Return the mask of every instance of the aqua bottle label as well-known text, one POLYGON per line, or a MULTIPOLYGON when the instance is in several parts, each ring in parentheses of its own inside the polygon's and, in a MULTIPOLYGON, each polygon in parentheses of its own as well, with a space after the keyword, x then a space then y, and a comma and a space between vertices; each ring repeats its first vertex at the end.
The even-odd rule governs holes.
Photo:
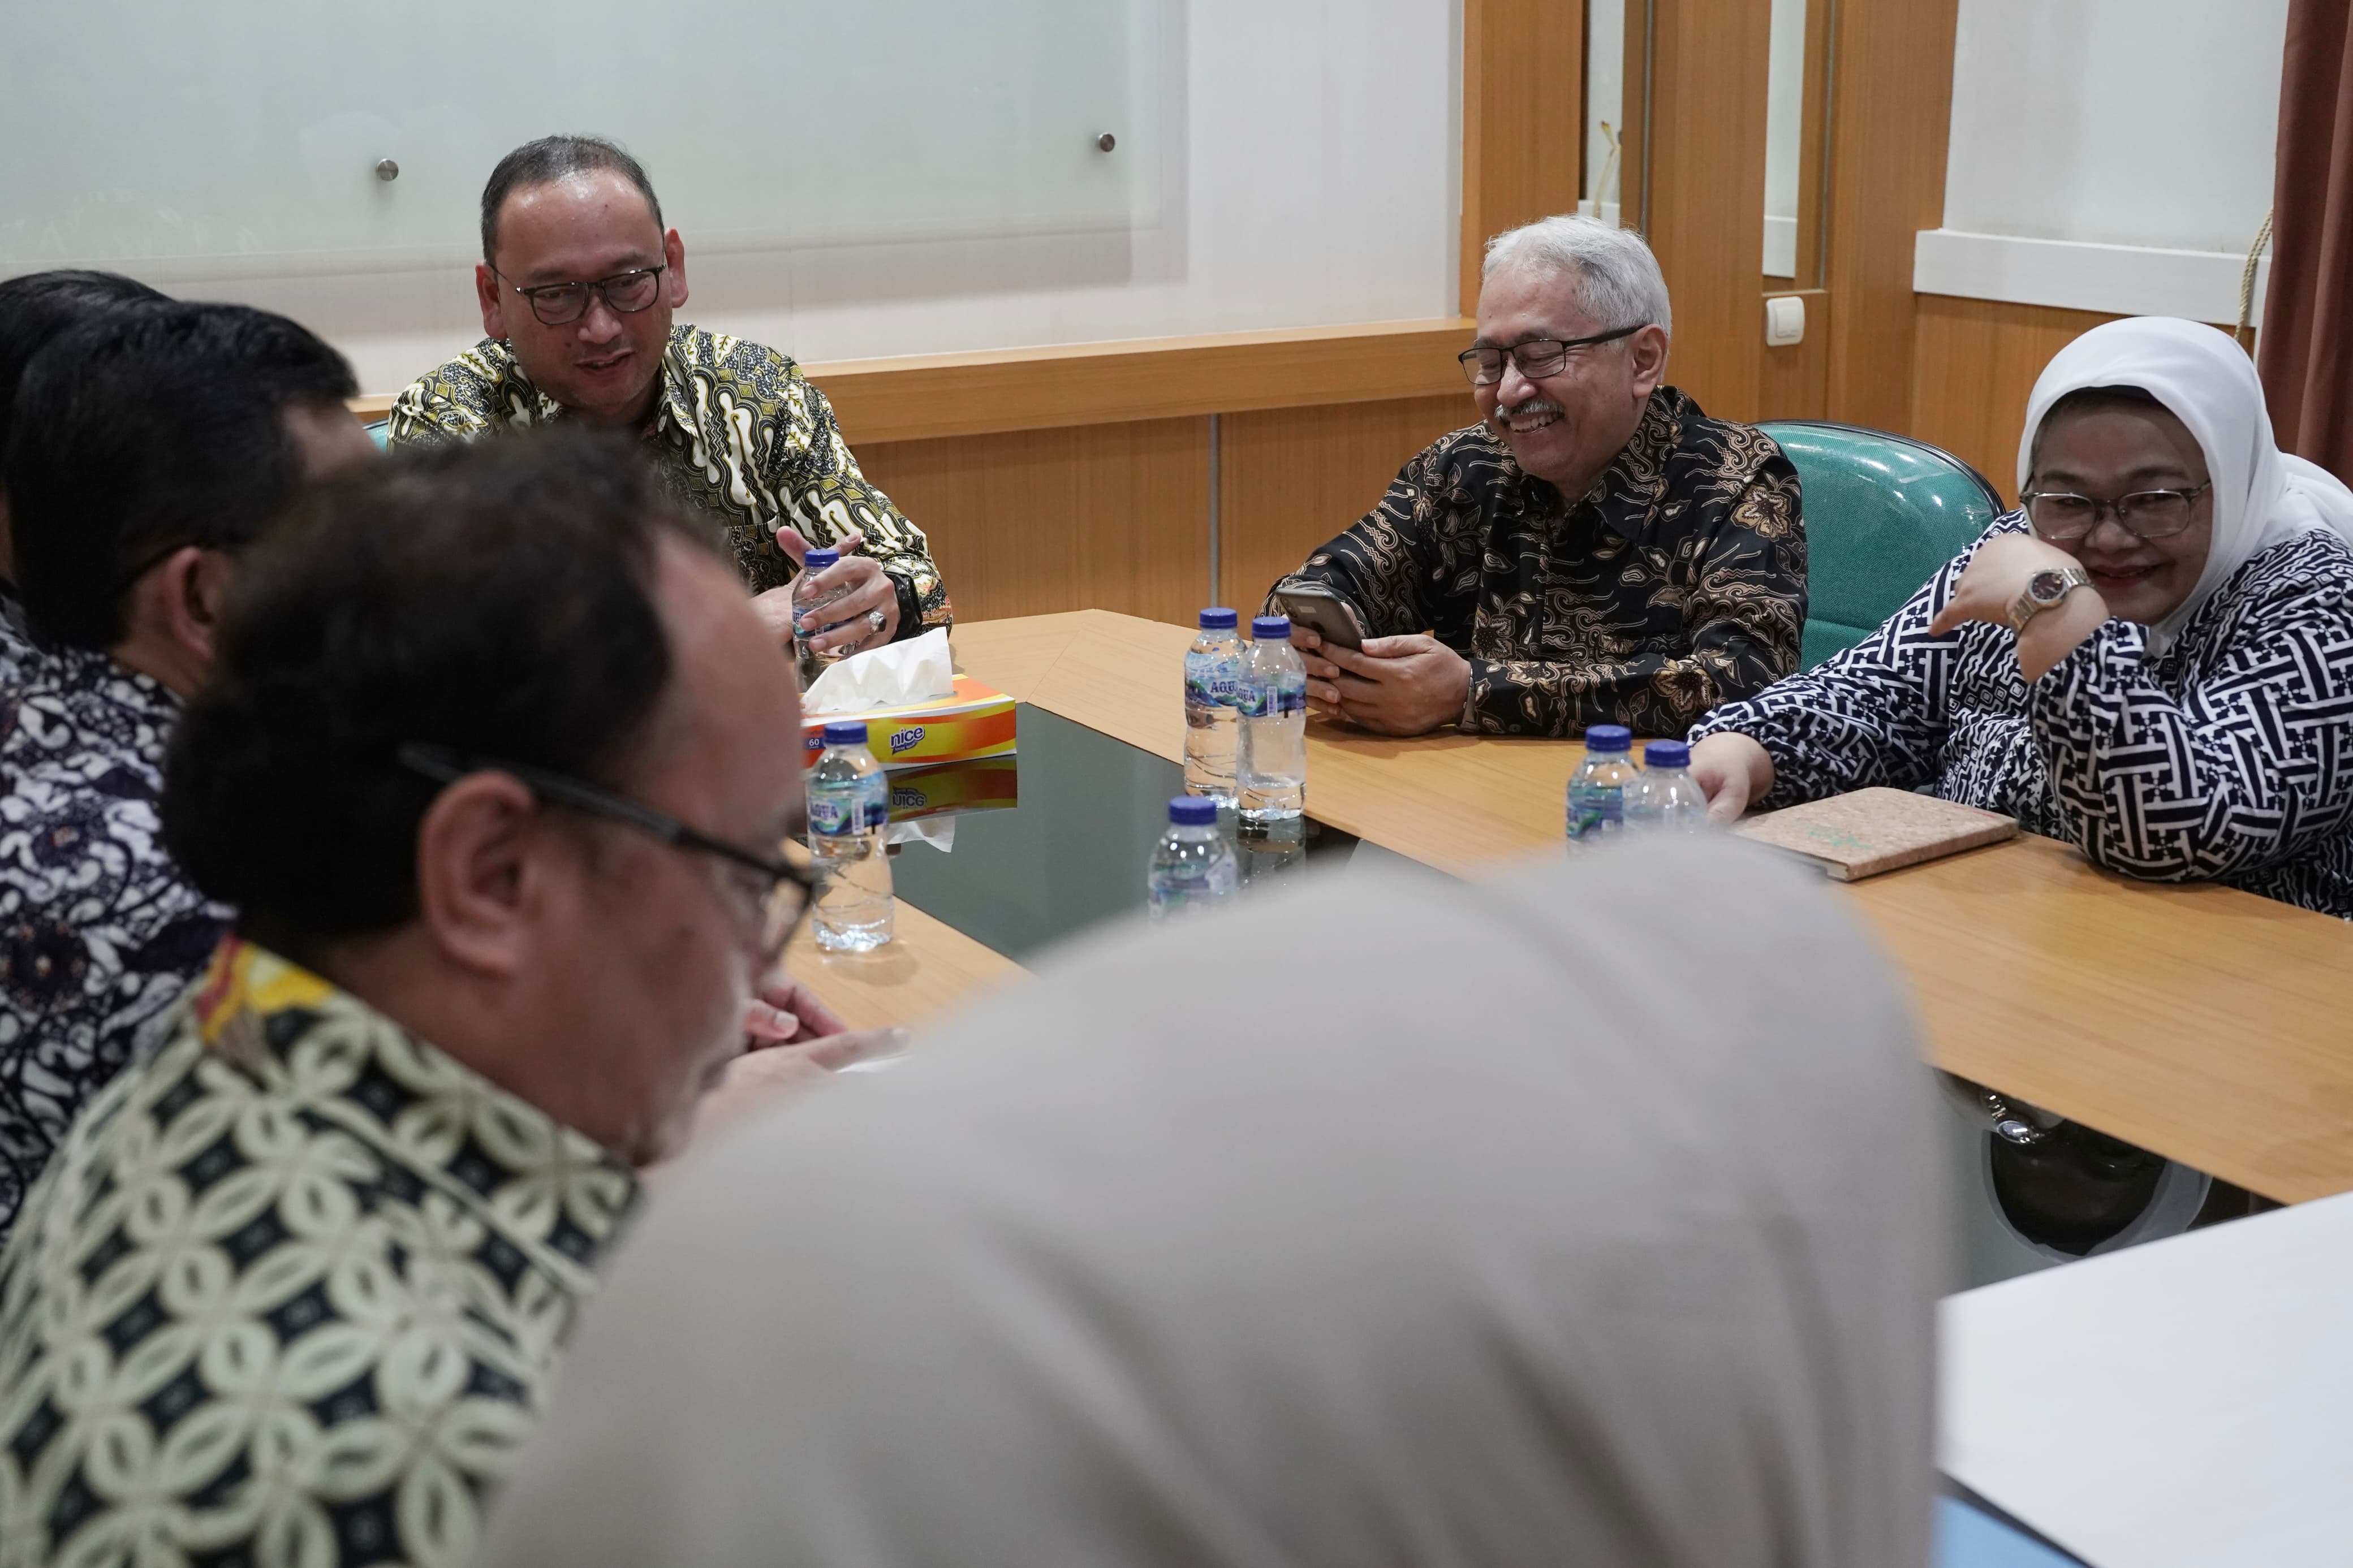
POLYGON ((1303 713, 1306 707, 1303 673, 1286 672, 1271 678, 1243 681, 1237 690, 1237 705, 1242 716, 1251 718, 1279 717, 1293 713, 1303 713))

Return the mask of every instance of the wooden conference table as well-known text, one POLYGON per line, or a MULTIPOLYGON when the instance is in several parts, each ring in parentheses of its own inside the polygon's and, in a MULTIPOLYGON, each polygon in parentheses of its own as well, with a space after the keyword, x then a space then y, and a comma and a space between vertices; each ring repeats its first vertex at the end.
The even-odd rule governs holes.
MULTIPOLYGON (((2138 884, 2092 868, 2070 845, 2027 837, 1839 889, 1905 973, 1935 1063, 2284 1202, 2353 1190, 2353 924, 2222 887, 2138 884)), ((1582 754, 1581 743, 1442 735, 1397 742, 1314 723, 1309 727, 1310 812, 1317 820, 1451 874, 1561 847, 1564 783, 1582 754)), ((953 639, 961 668, 1008 695, 1164 758, 1182 758, 1181 656, 1194 631, 1101 610, 961 626, 953 639)), ((789 963, 854 1026, 923 1022, 1023 973, 1015 963, 902 900, 897 942, 874 956, 829 956, 805 942, 789 963)))

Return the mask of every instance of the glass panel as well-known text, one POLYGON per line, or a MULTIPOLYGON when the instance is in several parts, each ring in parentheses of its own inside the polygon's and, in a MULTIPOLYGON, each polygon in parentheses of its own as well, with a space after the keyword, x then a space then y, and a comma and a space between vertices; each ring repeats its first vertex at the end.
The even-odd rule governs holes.
POLYGON ((1620 197, 1627 176, 1620 143, 1624 132, 1625 5, 1620 0, 1589 0, 1586 9, 1584 153, 1578 212, 1613 223, 1637 224, 1640 213, 1626 210, 1620 197))
POLYGON ((1768 279, 1793 279, 1798 276, 1799 167, 1803 136, 1807 0, 1772 0, 1767 72, 1764 238, 1764 272, 1768 279))
MULTIPOLYGON (((1026 703, 1017 709, 1018 750, 1010 761, 1018 775, 1016 805, 958 812, 951 851, 915 842, 899 846, 892 860, 897 896, 1001 953, 1026 963, 1043 949, 1099 921, 1128 916, 1144 907, 1147 860, 1166 822, 1167 802, 1184 790, 1181 766, 1026 703)), ((1245 897, 1305 867, 1346 861, 1358 844, 1353 837, 1310 820, 1287 843, 1247 842, 1240 847, 1245 897)), ((924 769, 921 774, 893 774, 894 803, 903 814, 923 779, 947 771, 924 769)), ((993 783, 985 793, 1001 798, 1006 789, 993 783)))
POLYGON ((392 9, 275 0, 216 6, 87 0, 14 14, 9 48, 0 52, 0 145, 42 152, 9 159, 0 179, 0 267, 137 260, 152 278, 368 271, 470 260, 480 188, 500 154, 551 130, 591 129, 621 141, 658 174, 667 214, 709 251, 820 243, 1123 229, 1155 210, 1160 132, 1157 53, 1165 0, 705 0, 690 7, 596 3, 551 15, 539 8, 420 0, 392 9))

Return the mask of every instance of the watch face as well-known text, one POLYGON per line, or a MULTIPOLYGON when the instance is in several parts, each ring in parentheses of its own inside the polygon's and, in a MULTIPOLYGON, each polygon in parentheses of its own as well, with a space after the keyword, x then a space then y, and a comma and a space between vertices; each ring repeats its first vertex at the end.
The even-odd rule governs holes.
POLYGON ((2036 603, 2045 605, 2055 605, 2064 597, 2067 586, 2065 573, 2059 570, 2047 568, 2039 572, 2029 581, 2028 593, 2036 603))

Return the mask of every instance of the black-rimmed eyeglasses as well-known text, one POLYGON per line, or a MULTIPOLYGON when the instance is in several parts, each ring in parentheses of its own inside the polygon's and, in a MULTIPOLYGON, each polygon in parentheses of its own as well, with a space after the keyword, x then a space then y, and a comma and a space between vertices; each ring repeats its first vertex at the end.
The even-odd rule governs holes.
MULTIPOLYGON (((507 284, 511 290, 525 298, 534 317, 544 325, 565 325, 576 321, 586 313, 592 292, 601 297, 611 310, 618 313, 639 313, 656 303, 665 265, 622 271, 595 281, 573 281, 528 287, 507 284)), ((505 283, 504 275, 492 272, 505 283)))
POLYGON ((2195 499, 2211 488, 2211 481, 2187 489, 2154 489, 2133 492, 2105 501, 2071 492, 2027 492, 2020 498, 2038 537, 2051 542, 2067 542, 2086 537, 2097 528, 2102 515, 2112 512, 2120 529, 2140 540, 2162 539, 2183 532, 2193 523, 2195 499))
POLYGON ((817 873, 781 856, 762 855, 706 835, 667 815, 615 792, 556 772, 428 743, 406 742, 396 748, 396 759, 403 768, 446 785, 479 772, 498 772, 515 778, 541 800, 627 826, 671 846, 713 856, 758 882, 747 889, 763 910, 765 961, 773 965, 789 944, 814 900, 818 881, 817 873))
POLYGON ((1572 352, 1620 340, 1639 331, 1651 323, 1641 322, 1610 331, 1571 340, 1531 340, 1507 347, 1480 346, 1464 351, 1458 358, 1471 384, 1477 386, 1494 384, 1503 379, 1506 359, 1517 366, 1524 377, 1535 381, 1558 374, 1564 369, 1572 352))

